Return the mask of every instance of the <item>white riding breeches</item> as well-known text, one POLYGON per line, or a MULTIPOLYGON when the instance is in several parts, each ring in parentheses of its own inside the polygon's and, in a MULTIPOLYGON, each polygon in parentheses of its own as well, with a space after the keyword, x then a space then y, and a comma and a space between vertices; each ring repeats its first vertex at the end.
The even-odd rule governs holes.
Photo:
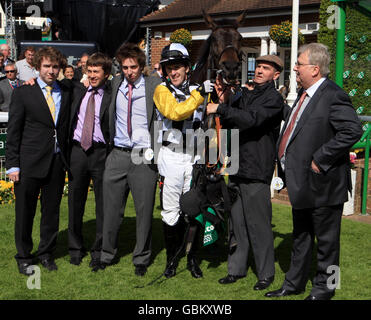
POLYGON ((162 220, 168 225, 173 226, 178 222, 180 211, 180 205, 179 203, 181 195, 190 189, 192 174, 192 166, 194 162, 191 155, 173 151, 166 147, 162 146, 159 153, 158 160, 158 167, 159 173, 162 177, 163 181, 161 192, 161 200, 162 212, 161 210, 162 220))

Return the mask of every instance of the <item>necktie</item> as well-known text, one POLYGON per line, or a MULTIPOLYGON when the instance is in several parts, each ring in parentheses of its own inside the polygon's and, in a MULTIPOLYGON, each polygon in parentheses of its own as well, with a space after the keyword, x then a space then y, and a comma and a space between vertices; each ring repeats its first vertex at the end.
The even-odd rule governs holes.
POLYGON ((127 126, 128 134, 131 140, 132 130, 131 122, 132 104, 132 99, 133 85, 130 83, 128 83, 128 101, 127 118, 127 126))
POLYGON ((97 92, 96 90, 92 90, 90 96, 88 100, 86 111, 85 110, 85 115, 80 143, 81 146, 85 151, 89 149, 92 145, 93 135, 93 131, 95 119, 95 95, 97 92))
POLYGON ((305 91, 302 94, 298 103, 298 106, 295 111, 291 119, 291 121, 288 125, 284 133, 279 146, 279 150, 278 153, 279 159, 281 159, 283 155, 286 148, 287 143, 295 124, 296 119, 298 115, 300 109, 307 94, 305 91))
POLYGON ((52 87, 50 86, 46 86, 45 88, 47 93, 46 96, 46 100, 51 114, 54 122, 55 122, 55 114, 56 112, 55 105, 54 101, 52 97, 52 87))

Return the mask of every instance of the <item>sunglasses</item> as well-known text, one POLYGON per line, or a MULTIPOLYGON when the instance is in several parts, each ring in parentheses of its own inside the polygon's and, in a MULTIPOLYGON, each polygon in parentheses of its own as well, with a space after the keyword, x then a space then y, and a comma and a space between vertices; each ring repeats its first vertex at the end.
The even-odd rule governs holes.
POLYGON ((13 73, 17 71, 14 70, 6 70, 5 73, 13 73))

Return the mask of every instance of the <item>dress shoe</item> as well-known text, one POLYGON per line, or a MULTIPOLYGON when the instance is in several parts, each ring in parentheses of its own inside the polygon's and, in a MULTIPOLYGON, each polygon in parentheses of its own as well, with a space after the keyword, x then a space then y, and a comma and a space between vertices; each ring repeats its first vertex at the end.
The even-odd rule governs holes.
POLYGON ((135 275, 140 276, 144 276, 146 274, 147 270, 147 266, 143 265, 136 265, 135 268, 135 275))
POLYGON ((244 277, 245 276, 230 275, 229 273, 227 276, 218 280, 219 283, 222 284, 228 284, 233 283, 240 279, 244 277))
POLYGON ((70 260, 70 264, 76 265, 76 266, 80 265, 82 261, 82 257, 76 256, 78 257, 71 257, 70 260))
POLYGON ((273 298, 286 296, 293 295, 297 295, 303 292, 304 291, 289 290, 285 290, 287 289, 280 288, 280 289, 273 291, 267 292, 265 295, 266 297, 273 298))
POLYGON ((47 270, 52 271, 56 271, 58 269, 56 264, 54 260, 55 259, 50 258, 47 258, 40 260, 41 265, 47 269, 47 270))
POLYGON ((192 257, 188 257, 187 265, 187 269, 191 272, 192 277, 196 278, 200 278, 204 276, 203 275, 202 271, 199 266, 195 258, 196 257, 190 256, 192 257))
POLYGON ((176 274, 176 268, 177 270, 178 263, 177 261, 173 261, 169 263, 168 263, 164 272, 164 276, 167 278, 170 278, 175 276, 176 274))
POLYGON ((89 262, 89 267, 92 268, 93 268, 100 264, 100 259, 91 259, 90 264, 89 262))
POLYGON ((32 264, 26 263, 17 263, 19 272, 24 275, 29 276, 35 273, 32 267, 32 264))
POLYGON ((308 301, 319 300, 331 300, 331 298, 335 295, 332 293, 328 293, 330 294, 315 295, 311 295, 307 296, 304 300, 310 300, 308 301))
POLYGON ((274 276, 266 278, 258 281, 253 288, 255 290, 263 290, 269 287, 270 285, 274 280, 274 276))
POLYGON ((109 264, 104 262, 102 262, 98 260, 94 260, 94 266, 93 264, 93 260, 91 261, 92 267, 91 265, 92 271, 92 272, 96 272, 100 270, 104 270, 109 264))

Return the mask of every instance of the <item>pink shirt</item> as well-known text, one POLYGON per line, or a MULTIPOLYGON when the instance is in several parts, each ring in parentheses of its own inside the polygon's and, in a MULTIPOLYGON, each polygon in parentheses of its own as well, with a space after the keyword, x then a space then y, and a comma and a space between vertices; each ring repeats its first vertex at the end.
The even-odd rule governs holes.
MULTIPOLYGON (((95 117, 93 133, 93 142, 100 142, 105 143, 105 141, 101 130, 100 123, 100 111, 104 90, 105 89, 99 87, 98 92, 95 96, 95 117)), ((92 87, 90 86, 81 103, 79 111, 78 116, 77 124, 75 129, 73 139, 80 142, 85 115, 86 110, 88 101, 92 93, 92 87)))

